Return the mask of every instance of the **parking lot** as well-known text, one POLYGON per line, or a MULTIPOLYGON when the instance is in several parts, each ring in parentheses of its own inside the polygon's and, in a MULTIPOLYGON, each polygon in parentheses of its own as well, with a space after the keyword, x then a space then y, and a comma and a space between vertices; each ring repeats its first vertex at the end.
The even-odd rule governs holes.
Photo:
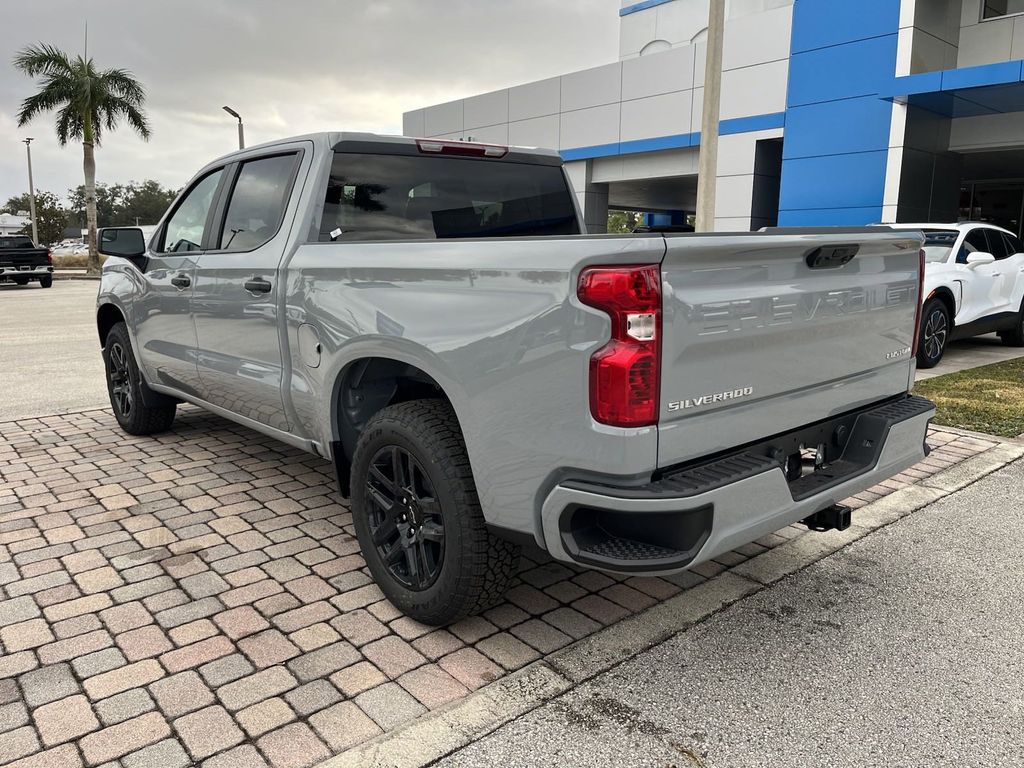
MULTIPOLYGON (((120 431, 108 409, 92 322, 93 282, 66 282, 47 290, 20 289, 5 296, 14 322, 5 324, 4 350, 14 350, 13 365, 6 365, 0 425, 0 763, 29 768, 56 766, 310 766, 466 699, 471 693, 731 570, 791 541, 821 537, 795 525, 672 579, 615 577, 553 563, 539 553, 527 553, 517 585, 502 605, 443 629, 429 629, 399 614, 371 581, 355 542, 350 514, 336 492, 329 464, 190 406, 182 407, 173 431, 153 438, 131 438, 120 431)), ((847 502, 858 508, 992 449, 996 442, 935 428, 928 439, 935 449, 927 461, 847 502)))

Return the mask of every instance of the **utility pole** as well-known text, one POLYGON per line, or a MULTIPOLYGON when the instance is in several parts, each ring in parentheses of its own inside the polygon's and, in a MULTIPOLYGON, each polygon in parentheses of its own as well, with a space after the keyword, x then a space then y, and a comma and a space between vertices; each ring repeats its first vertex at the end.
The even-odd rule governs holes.
POLYGON ((34 139, 30 137, 23 140, 26 145, 28 166, 29 194, 31 224, 32 238, 34 244, 38 245, 38 235, 36 217, 36 205, 33 178, 30 144, 34 139))
POLYGON ((228 106, 224 106, 223 110, 237 119, 238 123, 238 140, 239 150, 244 149, 244 132, 242 118, 235 110, 228 106))
POLYGON ((707 41, 707 47, 699 159, 696 222, 695 229, 699 232, 709 232, 714 230, 715 218, 721 91, 722 66, 725 18, 725 0, 710 0, 710 8, 707 41))

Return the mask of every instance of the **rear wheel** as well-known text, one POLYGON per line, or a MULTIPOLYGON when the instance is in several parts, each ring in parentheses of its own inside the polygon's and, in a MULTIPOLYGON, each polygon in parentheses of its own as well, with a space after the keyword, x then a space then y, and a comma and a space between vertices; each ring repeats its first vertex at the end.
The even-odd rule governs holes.
POLYGON ((147 435, 167 430, 173 422, 176 411, 176 404, 147 407, 144 400, 143 389, 146 385, 135 361, 126 325, 120 321, 109 331, 103 351, 103 357, 106 369, 108 393, 115 417, 123 430, 131 435, 147 435))
POLYGON ((39 280, 40 286, 43 288, 51 288, 53 281, 53 276, 49 274, 40 277, 39 280))
POLYGON ((417 400, 386 407, 368 421, 359 439, 352 462, 352 511, 355 528, 366 563, 382 591, 397 608, 416 620, 433 625, 448 623, 498 603, 517 571, 519 547, 493 535, 485 525, 465 447, 456 416, 448 403, 440 400, 417 400))
POLYGON ((950 314, 945 304, 939 299, 932 299, 925 304, 923 309, 918 348, 918 367, 924 369, 932 368, 937 365, 943 356, 948 342, 951 326, 950 314))
POLYGON ((1000 332, 999 335, 1003 343, 1008 346, 1017 347, 1024 347, 1024 302, 1016 318, 1014 327, 1000 332))

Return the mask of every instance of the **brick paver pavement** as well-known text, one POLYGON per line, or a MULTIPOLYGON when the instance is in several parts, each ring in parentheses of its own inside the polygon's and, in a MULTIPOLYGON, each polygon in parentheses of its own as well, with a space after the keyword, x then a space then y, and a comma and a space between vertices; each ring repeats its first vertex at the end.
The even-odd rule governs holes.
MULTIPOLYGON (((305 766, 463 696, 511 671, 805 532, 793 525, 672 579, 613 577, 525 555, 520 580, 501 606, 443 629, 428 628, 399 614, 371 581, 359 552, 349 511, 338 499, 328 463, 194 408, 182 407, 173 431, 150 439, 125 436, 105 409, 0 424, 0 764, 22 767, 305 766)), ((916 467, 847 502, 858 507, 993 446, 992 442, 933 429, 931 457, 916 467)))

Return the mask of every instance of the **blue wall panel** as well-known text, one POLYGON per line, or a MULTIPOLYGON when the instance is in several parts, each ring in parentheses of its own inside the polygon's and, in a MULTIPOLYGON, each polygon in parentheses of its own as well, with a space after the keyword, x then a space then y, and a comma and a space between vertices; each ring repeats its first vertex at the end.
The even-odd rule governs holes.
POLYGON ((873 95, 860 98, 850 99, 792 108, 787 111, 783 159, 872 151, 888 144, 890 128, 891 103, 873 95))
POLYGON ((891 0, 796 0, 796 6, 794 16, 792 42, 792 52, 797 53, 892 34, 899 29, 899 2, 891 0))
POLYGON ((880 151, 850 154, 842 154, 796 159, 785 161, 782 180, 780 209, 784 210, 881 206, 884 190, 888 152, 886 148, 880 151))
POLYGON ((892 104, 879 96, 895 76, 900 0, 795 0, 792 50, 780 196, 780 226, 806 226, 866 224, 881 220, 885 185, 892 104))
POLYGON ((793 55, 791 59, 788 97, 787 102, 790 107, 838 99, 877 95, 884 86, 891 82, 894 74, 897 46, 897 34, 885 37, 869 39, 793 55), (891 67, 879 67, 878 62, 891 61, 891 67))
POLYGON ((862 208, 810 209, 798 211, 780 211, 778 225, 783 227, 790 226, 813 227, 824 226, 863 226, 880 223, 882 216, 882 205, 862 208))

